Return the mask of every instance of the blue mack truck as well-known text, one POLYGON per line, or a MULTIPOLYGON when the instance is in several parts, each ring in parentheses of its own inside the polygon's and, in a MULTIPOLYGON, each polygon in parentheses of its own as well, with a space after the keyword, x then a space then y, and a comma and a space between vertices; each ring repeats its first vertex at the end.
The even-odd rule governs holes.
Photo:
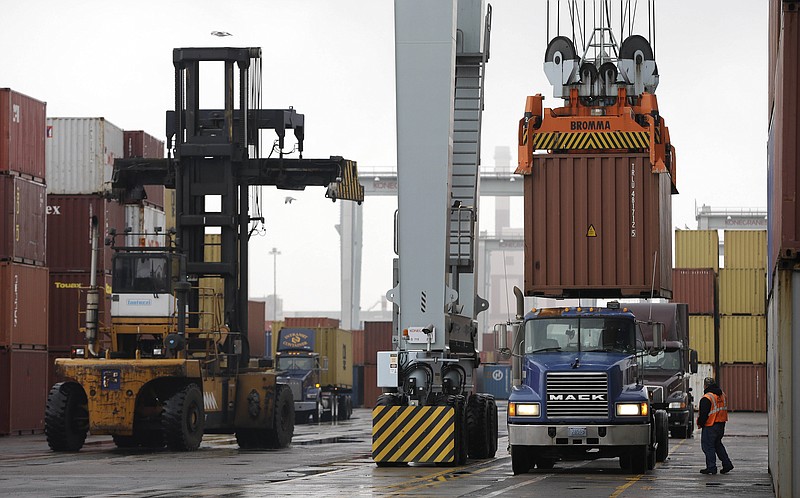
POLYGON ((636 474, 644 473, 667 458, 669 432, 667 411, 654 407, 644 379, 644 359, 662 351, 663 323, 649 322, 653 340, 645 341, 640 322, 628 308, 612 301, 605 307, 571 307, 534 309, 524 314, 521 291, 514 289, 517 296, 517 321, 511 325, 511 345, 507 333, 507 325, 498 325, 498 349, 512 356, 512 390, 509 399, 507 420, 512 467, 514 475, 528 472, 532 468, 551 469, 558 460, 591 460, 601 458, 619 458, 620 467, 636 474))

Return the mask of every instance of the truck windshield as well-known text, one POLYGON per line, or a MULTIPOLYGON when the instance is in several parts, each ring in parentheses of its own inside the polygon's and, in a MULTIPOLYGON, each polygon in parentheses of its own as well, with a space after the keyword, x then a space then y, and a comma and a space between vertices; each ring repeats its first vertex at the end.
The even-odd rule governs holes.
POLYGON ((676 371, 681 369, 681 351, 672 351, 674 352, 661 351, 655 356, 649 355, 645 355, 643 359, 644 361, 644 368, 650 370, 676 371))
POLYGON ((581 351, 585 352, 598 351, 608 352, 612 351, 629 353, 635 351, 635 332, 633 320, 628 320, 617 318, 592 317, 588 318, 559 318, 532 319, 526 322, 525 329, 525 353, 532 353, 554 351, 581 351))
POLYGON ((277 368, 280 370, 301 370, 306 371, 311 370, 315 367, 313 358, 305 357, 282 357, 278 359, 277 368))
POLYGON ((113 263, 113 292, 118 293, 170 293, 168 256, 162 255, 132 253, 130 254, 116 254, 113 263))

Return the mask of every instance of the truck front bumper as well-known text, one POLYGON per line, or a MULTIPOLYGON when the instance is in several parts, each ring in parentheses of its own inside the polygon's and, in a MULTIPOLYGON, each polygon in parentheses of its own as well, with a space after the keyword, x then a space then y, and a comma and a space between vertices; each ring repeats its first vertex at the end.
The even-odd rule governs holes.
POLYGON ((670 427, 679 427, 688 425, 690 413, 688 409, 686 410, 668 410, 668 418, 670 427))
POLYGON ((316 401, 295 401, 294 406, 295 412, 302 411, 316 411, 316 401))
POLYGON ((623 425, 546 425, 508 424, 509 444, 525 446, 571 446, 575 445, 590 446, 622 446, 647 445, 650 441, 650 428, 648 424, 623 425))

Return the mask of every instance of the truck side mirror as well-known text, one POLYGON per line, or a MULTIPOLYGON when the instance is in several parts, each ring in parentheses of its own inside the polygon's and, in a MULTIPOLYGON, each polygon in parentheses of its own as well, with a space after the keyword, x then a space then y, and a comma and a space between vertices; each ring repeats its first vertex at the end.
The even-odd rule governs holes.
POLYGON ((652 347, 651 351, 659 351, 663 349, 663 335, 665 328, 664 323, 658 322, 654 322, 652 325, 652 330, 653 336, 652 343, 652 347))
POLYGON ((321 369, 322 371, 326 371, 329 369, 328 362, 328 358, 327 356, 322 358, 322 365, 321 369))
POLYGON ((690 348, 689 352, 690 362, 689 366, 690 368, 690 372, 695 375, 698 371, 698 354, 696 350, 690 348))
POLYGON ((496 324, 494 327, 495 342, 497 350, 503 351, 508 349, 508 345, 507 324, 496 324))

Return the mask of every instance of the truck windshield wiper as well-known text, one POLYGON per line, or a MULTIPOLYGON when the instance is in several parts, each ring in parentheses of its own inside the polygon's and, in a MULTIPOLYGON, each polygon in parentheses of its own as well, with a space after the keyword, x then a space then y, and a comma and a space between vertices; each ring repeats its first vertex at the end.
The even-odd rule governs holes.
POLYGON ((542 348, 532 351, 532 353, 542 352, 551 351, 561 351, 561 347, 559 346, 556 346, 552 347, 548 347, 542 348))

